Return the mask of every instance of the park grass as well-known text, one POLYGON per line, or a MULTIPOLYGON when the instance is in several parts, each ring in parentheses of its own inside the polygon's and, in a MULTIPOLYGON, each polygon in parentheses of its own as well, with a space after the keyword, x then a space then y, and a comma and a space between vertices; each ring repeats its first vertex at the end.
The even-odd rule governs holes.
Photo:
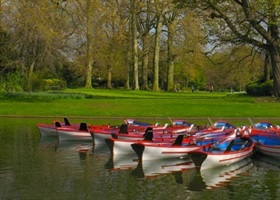
POLYGON ((99 118, 106 117, 130 117, 139 118, 143 117, 158 118, 164 117, 177 118, 205 118, 209 117, 214 118, 257 118, 266 119, 273 118, 280 119, 280 104, 277 99, 271 98, 250 97, 244 94, 234 94, 223 92, 215 92, 211 93, 207 92, 163 92, 141 91, 114 89, 68 89, 63 91, 39 93, 12 93, 6 94, 2 93, 0 96, 0 116, 5 117, 17 116, 18 117, 49 117, 58 116, 95 117, 99 118))

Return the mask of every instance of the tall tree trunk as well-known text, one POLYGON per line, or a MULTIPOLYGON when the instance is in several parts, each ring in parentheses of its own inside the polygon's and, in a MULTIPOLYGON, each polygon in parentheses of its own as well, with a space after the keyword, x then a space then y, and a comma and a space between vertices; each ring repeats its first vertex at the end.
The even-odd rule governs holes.
POLYGON ((160 39, 163 22, 163 18, 162 13, 157 10, 157 21, 155 37, 155 42, 154 59, 153 63, 154 67, 153 86, 153 91, 158 91, 160 90, 159 85, 159 71, 160 49, 160 39))
POLYGON ((147 90, 149 89, 148 84, 148 71, 149 55, 149 36, 148 34, 144 34, 143 37, 143 53, 142 60, 143 58, 142 63, 142 89, 147 90))
POLYGON ((112 67, 110 66, 108 66, 107 79, 107 88, 110 89, 112 88, 112 67))
POLYGON ((0 0, 0 28, 2 28, 2 0, 0 0))
POLYGON ((273 95, 278 98, 280 98, 280 40, 279 31, 280 27, 278 21, 279 23, 279 5, 280 4, 275 2, 277 1, 272 1, 270 2, 271 8, 271 14, 269 19, 270 21, 269 33, 272 39, 270 42, 270 49, 271 64, 273 75, 273 95), (277 5, 277 3, 278 4, 278 8, 277 5))
POLYGON ((266 50, 265 54, 264 67, 264 77, 263 77, 265 81, 269 80, 270 78, 270 59, 269 54, 266 50))
POLYGON ((278 98, 280 97, 280 50, 277 49, 277 48, 273 48, 270 50, 271 62, 273 74, 273 95, 278 98))
POLYGON ((174 57, 175 59, 174 52, 173 42, 174 38, 174 25, 172 21, 168 24, 168 58, 168 66, 167 83, 167 91, 173 91, 175 89, 174 86, 174 57))
POLYGON ((139 82, 138 77, 139 79, 138 70, 138 49, 137 36, 137 32, 136 15, 136 9, 135 0, 131 0, 132 14, 131 20, 132 20, 131 26, 132 34, 132 48, 133 72, 134 76, 133 83, 133 89, 135 90, 139 90, 139 82))
POLYGON ((130 89, 130 70, 131 66, 130 59, 129 59, 131 55, 129 51, 127 53, 126 64, 127 68, 126 66, 126 75, 125 86, 123 86, 127 89, 130 89))
POLYGON ((87 0, 87 7, 86 14, 87 20, 86 18, 87 38, 87 50, 86 73, 85 84, 85 88, 92 88, 92 67, 93 63, 92 52, 93 48, 92 44, 93 40, 93 33, 91 15, 93 9, 92 8, 92 0, 87 0))
POLYGON ((27 87, 27 91, 32 92, 32 80, 33 74, 35 63, 35 61, 33 61, 31 65, 30 65, 28 77, 27 87))

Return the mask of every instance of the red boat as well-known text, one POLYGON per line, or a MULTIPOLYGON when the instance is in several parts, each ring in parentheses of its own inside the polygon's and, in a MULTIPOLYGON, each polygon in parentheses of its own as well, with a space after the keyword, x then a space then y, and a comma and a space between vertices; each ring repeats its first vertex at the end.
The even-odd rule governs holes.
POLYGON ((65 117, 63 122, 56 120, 51 123, 53 124, 48 124, 38 123, 37 126, 40 132, 40 135, 44 137, 57 137, 57 131, 56 129, 61 127, 70 128, 74 128, 80 125, 76 124, 70 124, 69 120, 65 117))
POLYGON ((238 137, 233 139, 227 139, 221 140, 216 143, 203 146, 199 149, 188 153, 189 158, 193 161, 197 168, 201 170, 218 167, 230 165, 237 162, 249 157, 253 154, 254 142, 252 138, 248 137, 238 137))

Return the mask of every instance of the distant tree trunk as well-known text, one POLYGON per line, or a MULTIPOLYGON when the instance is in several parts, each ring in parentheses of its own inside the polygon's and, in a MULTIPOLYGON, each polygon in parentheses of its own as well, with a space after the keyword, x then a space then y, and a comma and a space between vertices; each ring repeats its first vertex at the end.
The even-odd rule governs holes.
POLYGON ((108 66, 107 79, 107 88, 110 89, 112 88, 112 67, 110 66, 108 66))
POLYGON ((271 63, 273 78, 273 95, 278 98, 280 98, 280 37, 279 32, 280 28, 279 21, 280 20, 279 13, 279 1, 277 4, 276 1, 272 1, 271 6, 271 10, 273 10, 271 13, 269 20, 270 20, 269 34, 270 34, 272 40, 269 43, 270 48, 269 48, 271 63), (278 8, 277 6, 278 3, 278 8))
POLYGON ((130 61, 129 57, 130 59, 130 53, 128 50, 127 54, 126 63, 126 78, 124 87, 127 89, 130 89, 130 69, 131 65, 130 61))
POLYGON ((153 84, 153 91, 158 91, 160 90, 159 85, 159 66, 160 54, 159 56, 160 50, 160 39, 163 22, 163 17, 160 11, 159 13, 158 11, 157 16, 157 21, 155 37, 155 42, 154 59, 153 63, 154 67, 154 71, 153 84))
POLYGON ((148 84, 148 71, 149 55, 149 36, 150 35, 147 34, 143 35, 143 55, 142 60, 143 58, 142 63, 142 89, 147 90, 149 89, 148 84))
POLYGON ((92 88, 92 67, 93 63, 92 52, 93 48, 92 44, 93 40, 93 35, 92 31, 93 31, 91 26, 92 26, 91 20, 92 4, 92 0, 88 0, 87 2, 87 6, 86 17, 87 17, 86 21, 87 35, 86 34, 87 40, 87 49, 86 66, 86 73, 85 84, 85 88, 92 88))
POLYGON ((167 83, 167 91, 173 91, 175 89, 174 86, 174 57, 175 59, 174 53, 174 49, 173 45, 174 39, 174 25, 172 21, 168 24, 168 42, 167 40, 168 46, 168 66, 167 83))
POLYGON ((87 61, 86 72, 86 79, 85 88, 92 88, 92 67, 93 59, 91 57, 91 53, 89 53, 90 49, 88 49, 87 61))
POLYGON ((30 65, 28 77, 27 87, 27 91, 32 92, 32 80, 33 74, 35 63, 35 61, 33 61, 31 65, 30 65))
POLYGON ((127 78, 125 82, 125 87, 126 89, 130 89, 130 78, 128 74, 127 77, 127 78))
POLYGON ((135 0, 131 0, 131 5, 132 9, 131 14, 132 12, 131 20, 132 20, 131 24, 132 40, 132 51, 133 69, 134 78, 133 81, 133 89, 135 90, 139 90, 139 82, 138 77, 139 79, 138 70, 138 51, 137 34, 136 16, 136 11, 135 0))
POLYGON ((267 52, 265 53, 264 68, 264 78, 263 76, 264 80, 265 81, 266 81, 270 79, 270 60, 269 53, 267 52))
POLYGON ((270 51, 271 61, 273 76, 273 95, 276 97, 280 97, 280 52, 279 54, 280 50, 278 48, 278 52, 276 48, 272 48, 270 51))
POLYGON ((0 0, 0 27, 2 30, 2 0, 0 0))

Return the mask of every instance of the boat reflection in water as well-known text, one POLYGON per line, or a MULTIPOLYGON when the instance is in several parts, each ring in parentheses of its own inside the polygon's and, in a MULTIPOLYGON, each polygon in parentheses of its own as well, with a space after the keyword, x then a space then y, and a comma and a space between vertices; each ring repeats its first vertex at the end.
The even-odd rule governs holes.
POLYGON ((257 153, 257 154, 254 155, 254 166, 259 167, 257 168, 262 168, 267 170, 280 171, 280 159, 276 159, 273 157, 271 157, 257 153))
POLYGON ((120 156, 116 155, 111 155, 109 159, 105 165, 105 168, 111 170, 111 171, 126 170, 132 170, 136 168, 138 163, 138 160, 135 159, 135 155, 120 156))
POLYGON ((56 137, 49 137, 41 136, 40 138, 39 147, 42 148, 57 147, 58 143, 58 138, 56 137))
POLYGON ((81 149, 90 149, 90 151, 93 147, 93 143, 89 141, 90 142, 85 141, 81 142, 82 141, 70 141, 64 140, 66 141, 59 141, 57 147, 56 151, 79 151, 81 149))
POLYGON ((161 159, 159 160, 147 160, 139 161, 137 167, 132 171, 131 175, 138 179, 154 178, 158 176, 164 175, 171 174, 174 176, 176 184, 177 183, 182 184, 185 182, 189 182, 191 178, 195 173, 195 166, 192 161, 191 161, 187 159, 161 159))
POLYGON ((204 189, 212 189, 225 186, 229 184, 233 178, 240 176, 252 169, 254 165, 251 159, 247 158, 231 165, 223 167, 220 167, 202 170, 197 169, 196 174, 192 181, 190 183, 188 187, 189 190, 196 191, 200 191, 204 189))
POLYGON ((102 156, 106 155, 107 156, 109 152, 108 147, 104 145, 93 145, 93 141, 67 141, 69 140, 62 141, 64 140, 60 141, 56 138, 54 137, 42 137, 40 138, 40 142, 39 144, 40 148, 53 148, 55 152, 62 154, 64 154, 64 152, 67 157, 70 155, 74 155, 69 153, 74 152, 78 152, 80 157, 80 159, 86 159, 87 155, 98 156, 102 156))

